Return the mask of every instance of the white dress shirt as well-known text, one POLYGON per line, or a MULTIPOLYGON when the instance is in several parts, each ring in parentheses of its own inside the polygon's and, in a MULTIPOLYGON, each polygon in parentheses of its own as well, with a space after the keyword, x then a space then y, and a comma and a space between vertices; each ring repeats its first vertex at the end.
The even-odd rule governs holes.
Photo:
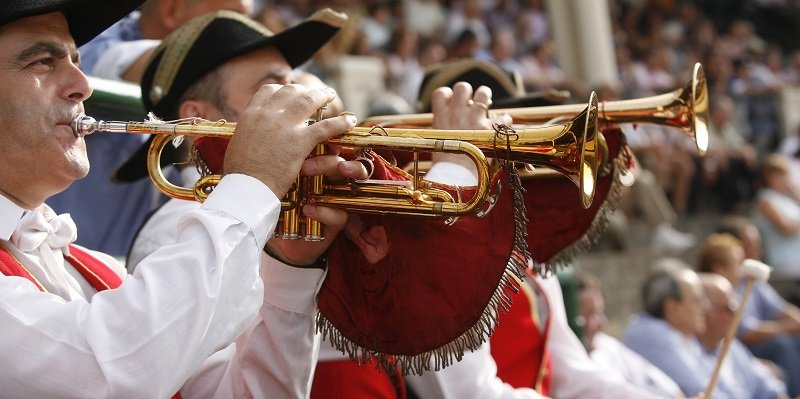
MULTIPOLYGON (((206 202, 182 217, 176 244, 160 249, 141 262, 133 275, 126 276, 124 268, 109 256, 95 252, 91 253, 125 279, 121 287, 97 293, 60 255, 58 265, 46 264, 39 248, 22 250, 19 246, 28 234, 21 223, 29 213, 0 195, 0 241, 47 290, 43 293, 28 279, 0 275, 0 323, 3 333, 0 346, 4 361, 0 367, 1 397, 38 398, 168 398, 180 390, 184 398, 281 397, 301 397, 307 394, 317 344, 313 335, 314 296, 325 273, 321 270, 298 269, 275 263, 260 263, 266 239, 276 224, 280 207, 278 199, 260 181, 244 175, 228 175, 220 183, 206 202)), ((35 209, 47 219, 55 216, 45 206, 35 209)), ((50 250, 65 252, 54 240, 50 250)))
POLYGON ((637 386, 668 397, 679 397, 683 395, 679 387, 669 376, 632 350, 624 345, 621 341, 602 332, 598 332, 593 339, 593 350, 590 356, 601 368, 618 372, 628 381, 637 386))

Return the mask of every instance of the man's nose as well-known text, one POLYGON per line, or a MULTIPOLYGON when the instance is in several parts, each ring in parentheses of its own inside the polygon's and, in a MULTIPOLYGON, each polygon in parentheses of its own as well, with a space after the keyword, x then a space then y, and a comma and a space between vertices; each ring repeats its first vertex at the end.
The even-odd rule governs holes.
POLYGON ((76 102, 80 102, 84 101, 90 97, 93 91, 89 83, 87 76, 80 69, 77 64, 71 63, 68 67, 66 82, 63 97, 76 102))

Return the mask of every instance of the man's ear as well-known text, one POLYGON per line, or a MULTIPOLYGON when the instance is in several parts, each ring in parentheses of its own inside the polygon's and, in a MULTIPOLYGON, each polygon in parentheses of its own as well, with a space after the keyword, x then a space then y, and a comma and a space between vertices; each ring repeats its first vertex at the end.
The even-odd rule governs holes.
POLYGON ((676 311, 680 311, 679 307, 680 303, 678 299, 672 298, 665 298, 663 305, 663 319, 669 323, 676 311))
POLYGON ((160 0, 158 7, 158 16, 164 29, 168 32, 172 32, 180 26, 181 22, 181 16, 184 0, 160 0))
POLYGON ((181 103, 178 110, 178 117, 181 118, 195 117, 208 118, 211 112, 212 105, 205 101, 199 100, 188 100, 181 103))

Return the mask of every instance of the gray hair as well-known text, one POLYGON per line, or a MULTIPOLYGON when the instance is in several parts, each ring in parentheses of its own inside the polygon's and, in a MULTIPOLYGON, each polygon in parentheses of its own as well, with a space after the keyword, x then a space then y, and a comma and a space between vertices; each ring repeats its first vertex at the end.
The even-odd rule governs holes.
POLYGON ((218 67, 204 75, 185 90, 177 103, 177 107, 171 111, 171 115, 166 116, 169 119, 177 119, 180 105, 186 101, 192 100, 205 101, 215 106, 220 110, 224 112, 229 111, 227 105, 227 96, 223 89, 225 78, 222 66, 218 67))
POLYGON ((658 318, 663 319, 664 315, 664 305, 667 299, 682 300, 682 291, 679 281, 679 273, 685 270, 689 270, 688 265, 678 259, 670 258, 663 258, 655 261, 650 272, 646 278, 642 286, 641 295, 644 311, 653 316, 658 318))

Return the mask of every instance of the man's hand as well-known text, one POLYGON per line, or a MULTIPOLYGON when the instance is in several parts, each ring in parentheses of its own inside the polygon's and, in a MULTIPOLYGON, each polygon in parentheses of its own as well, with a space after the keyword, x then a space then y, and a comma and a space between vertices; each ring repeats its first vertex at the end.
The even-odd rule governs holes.
MULTIPOLYGON (((271 85, 262 86, 239 119, 236 130, 227 149, 224 165, 224 174, 237 173, 245 174, 261 180, 278 198, 282 198, 291 187, 299 174, 304 161, 311 152, 315 145, 346 132, 356 125, 356 118, 350 114, 324 120, 308 126, 306 120, 319 109, 336 98, 336 92, 329 88, 309 89, 299 85, 271 85)), ((322 218, 326 220, 327 211, 308 210, 322 213, 322 218)))
MULTIPOLYGON (((452 89, 445 87, 438 88, 432 93, 431 104, 433 112, 433 127, 437 129, 446 129, 491 130, 493 122, 509 125, 513 122, 508 114, 503 114, 492 120, 487 115, 492 96, 491 89, 485 86, 481 86, 473 92, 472 86, 465 82, 457 82, 452 89)), ((477 183, 477 169, 471 159, 465 155, 434 152, 432 156, 433 165, 426 178, 443 183, 459 185, 473 185, 477 183), (459 165, 469 172, 470 176, 455 172, 451 166, 442 167, 447 164, 459 165)))
MULTIPOLYGON (((270 239, 267 244, 268 251, 281 261, 296 266, 311 265, 329 248, 336 236, 346 225, 349 215, 344 211, 328 207, 305 205, 303 209, 303 214, 316 220, 323 224, 323 232, 325 240, 316 242, 309 242, 301 240, 270 239)), ((346 161, 337 155, 338 149, 329 147, 329 151, 335 154, 313 157, 304 162, 301 172, 305 176, 323 175, 331 179, 351 178, 358 179, 367 179, 367 171, 363 164, 358 161, 346 161)))
POLYGON ((432 93, 431 104, 433 112, 433 129, 492 129, 492 123, 496 122, 510 125, 512 122, 510 116, 504 114, 491 121, 487 116, 492 96, 491 89, 485 86, 481 86, 473 92, 472 86, 465 82, 457 82, 453 88, 443 87, 438 88, 432 93))

